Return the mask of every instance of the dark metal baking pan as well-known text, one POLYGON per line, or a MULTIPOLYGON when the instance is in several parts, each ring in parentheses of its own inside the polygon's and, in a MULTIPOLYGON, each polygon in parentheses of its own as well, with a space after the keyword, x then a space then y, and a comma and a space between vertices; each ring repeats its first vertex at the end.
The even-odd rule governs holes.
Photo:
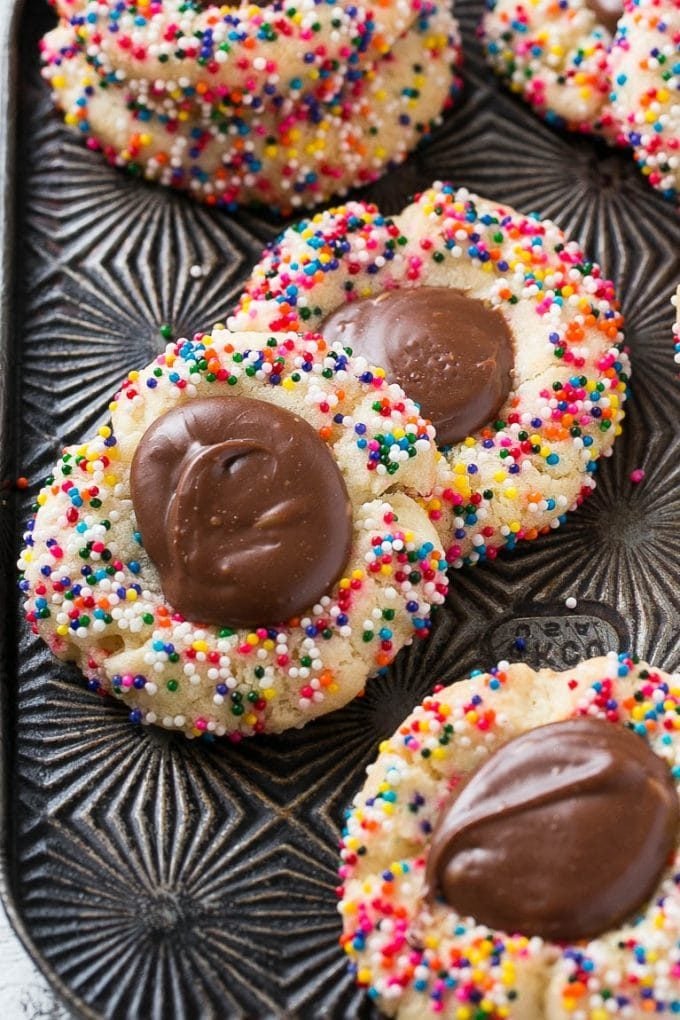
POLYGON ((624 435, 600 470, 598 491, 565 527, 487 565, 458 572, 430 642, 402 654, 388 676, 371 683, 364 698, 300 731, 234 745, 188 743, 181 737, 131 726, 124 709, 87 691, 76 673, 53 659, 21 623, 13 567, 32 496, 64 443, 79 439, 104 417, 109 396, 128 369, 144 365, 162 344, 161 324, 186 334, 224 317, 259 250, 282 226, 253 212, 223 215, 109 169, 61 126, 39 77, 36 42, 53 17, 41 0, 27 0, 2 7, 3 271, 1 374, 2 443, 1 533, 2 576, 0 888, 19 937, 73 1015, 140 1018, 368 1017, 374 1015, 348 974, 337 942, 336 847, 342 816, 378 744, 432 685, 503 657, 559 666, 613 647, 628 647, 668 669, 680 666, 677 587, 680 576, 680 471, 677 381, 673 361, 670 296, 680 277, 680 229, 675 210, 645 186, 628 155, 548 129, 498 86, 484 65, 473 35, 481 3, 459 4, 467 51, 464 98, 429 144, 384 180, 361 193, 395 213, 413 191, 441 177, 558 221, 616 281, 626 313, 635 377, 624 435), (11 487, 17 475, 31 479, 28 494, 11 487), (629 480, 635 467, 646 471, 642 485, 629 480), (576 610, 565 609, 566 596, 577 598, 576 610))

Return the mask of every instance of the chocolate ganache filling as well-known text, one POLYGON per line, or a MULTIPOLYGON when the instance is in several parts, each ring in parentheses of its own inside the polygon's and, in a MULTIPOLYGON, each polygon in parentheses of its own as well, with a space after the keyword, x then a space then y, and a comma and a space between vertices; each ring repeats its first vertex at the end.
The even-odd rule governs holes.
POLYGON ((189 401, 158 418, 143 435, 131 467, 131 492, 136 518, 146 551, 159 572, 163 594, 177 611, 194 621, 236 627, 250 627, 282 623, 311 608, 341 576, 349 556, 352 537, 351 505, 343 477, 328 447, 306 420, 263 400, 217 397, 189 401))
POLYGON ((529 731, 504 745, 479 767, 444 806, 434 833, 427 864, 426 880, 430 897, 441 897, 460 914, 495 929, 559 941, 596 937, 629 919, 651 897, 679 839, 680 805, 670 769, 642 738, 618 724, 583 717, 543 726, 529 731))
POLYGON ((494 419, 510 392, 513 361, 513 339, 505 319, 501 313, 455 289, 444 287, 415 287, 393 290, 345 304, 330 315, 320 327, 327 342, 338 341, 386 372, 389 381, 399 383, 408 395, 419 403, 422 412, 436 427, 438 444, 445 446, 461 440, 494 419))
POLYGON ((586 0, 586 5, 595 15, 599 23, 605 26, 613 36, 616 31, 618 22, 623 12, 623 4, 622 0, 586 0))

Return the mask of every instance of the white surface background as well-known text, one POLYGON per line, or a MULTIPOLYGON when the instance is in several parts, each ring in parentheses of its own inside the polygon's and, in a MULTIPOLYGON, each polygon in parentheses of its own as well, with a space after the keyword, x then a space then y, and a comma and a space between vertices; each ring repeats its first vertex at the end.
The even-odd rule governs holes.
POLYGON ((70 1015, 57 1001, 44 979, 30 959, 12 929, 2 906, 0 906, 0 1013, 3 1020, 69 1020, 70 1015))

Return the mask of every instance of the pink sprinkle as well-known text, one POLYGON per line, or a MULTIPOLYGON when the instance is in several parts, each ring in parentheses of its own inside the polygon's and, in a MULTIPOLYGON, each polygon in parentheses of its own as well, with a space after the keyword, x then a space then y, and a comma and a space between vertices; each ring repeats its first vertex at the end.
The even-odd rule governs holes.
POLYGON ((630 475, 630 479, 633 484, 638 484, 644 480, 645 476, 645 472, 642 468, 638 468, 633 470, 630 475))

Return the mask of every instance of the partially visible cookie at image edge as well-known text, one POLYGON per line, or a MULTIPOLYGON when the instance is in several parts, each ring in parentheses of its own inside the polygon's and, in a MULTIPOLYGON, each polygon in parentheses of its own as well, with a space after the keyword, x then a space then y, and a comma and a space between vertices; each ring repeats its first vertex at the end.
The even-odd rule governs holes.
POLYGON ((680 679, 614 652, 560 673, 505 662, 446 688, 437 688, 380 747, 379 755, 348 814, 342 845, 341 890, 342 940, 358 982, 386 1015, 405 1020, 435 1016, 450 1020, 474 1016, 490 1020, 565 1020, 576 1015, 584 1020, 640 1020, 651 1013, 668 1018, 680 1011, 680 802, 680 679))

